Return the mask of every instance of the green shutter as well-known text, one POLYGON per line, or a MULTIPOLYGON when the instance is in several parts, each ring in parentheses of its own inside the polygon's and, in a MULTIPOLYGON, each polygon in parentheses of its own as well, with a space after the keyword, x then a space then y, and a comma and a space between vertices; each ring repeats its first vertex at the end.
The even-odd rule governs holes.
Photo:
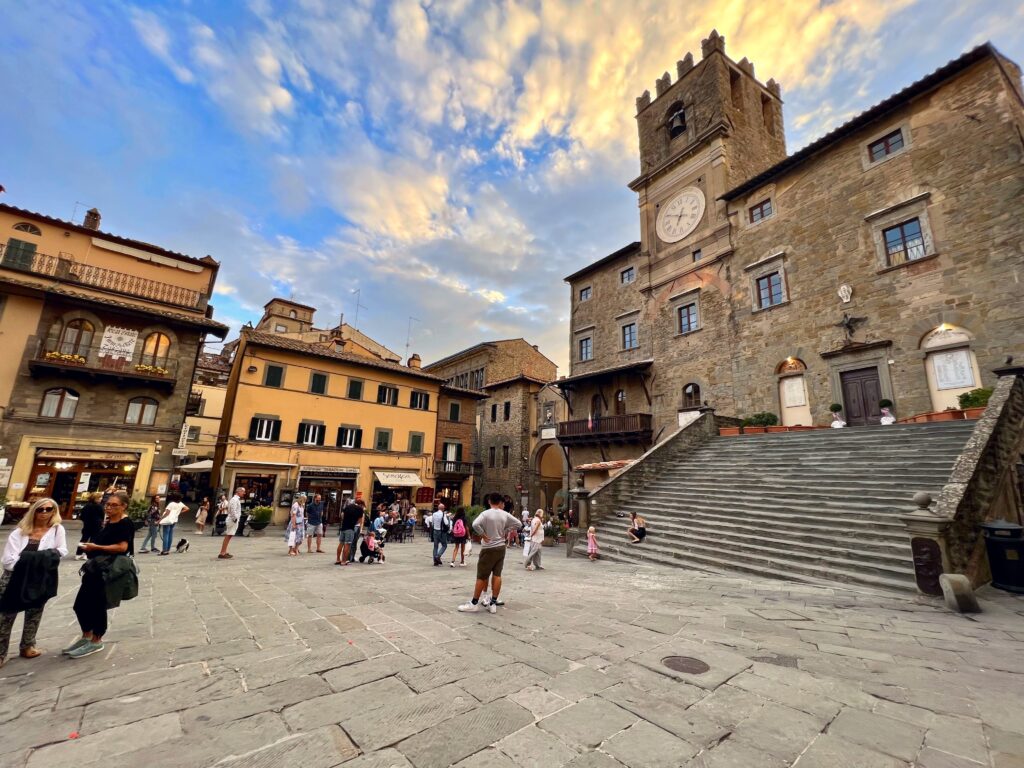
POLYGON ((272 423, 271 437, 272 441, 280 441, 281 425, 281 420, 273 420, 272 423))
POLYGON ((317 437, 316 444, 319 446, 323 446, 326 429, 324 425, 319 425, 316 427, 317 431, 317 437))
POLYGON ((259 419, 253 417, 250 422, 249 437, 250 440, 255 440, 257 435, 258 427, 259 423, 259 419))
POLYGON ((354 442, 355 448, 361 448, 362 434, 362 429, 355 429, 355 438, 354 442))
POLYGON ((456 446, 456 461, 462 463, 462 457, 463 445, 459 442, 456 446))

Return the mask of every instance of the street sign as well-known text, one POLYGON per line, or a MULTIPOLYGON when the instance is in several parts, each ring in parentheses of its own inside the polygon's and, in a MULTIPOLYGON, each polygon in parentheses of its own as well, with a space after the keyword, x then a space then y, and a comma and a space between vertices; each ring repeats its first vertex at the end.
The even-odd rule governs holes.
POLYGON ((178 457, 182 457, 187 456, 189 452, 187 448, 174 448, 171 452, 172 456, 178 457))

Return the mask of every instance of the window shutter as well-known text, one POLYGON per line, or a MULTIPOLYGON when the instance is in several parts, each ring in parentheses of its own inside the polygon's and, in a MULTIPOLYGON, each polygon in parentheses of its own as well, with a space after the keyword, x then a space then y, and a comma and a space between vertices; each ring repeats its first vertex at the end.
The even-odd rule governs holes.
POLYGON ((456 446, 455 458, 456 462, 462 462, 462 451, 463 447, 461 443, 457 443, 456 446))
POLYGON ((354 448, 361 448, 362 436, 362 429, 356 429, 354 439, 354 448))
POLYGON ((317 438, 316 442, 318 446, 323 446, 324 444, 325 430, 326 432, 325 426, 321 425, 313 428, 317 430, 317 438))
POLYGON ((250 440, 254 440, 256 439, 259 422, 259 419, 253 417, 250 422, 249 437, 250 440))
POLYGON ((302 443, 305 435, 305 431, 306 425, 301 422, 298 427, 297 434, 296 442, 300 444, 302 443))
POLYGON ((274 420, 271 422, 272 428, 271 433, 271 437, 272 441, 280 441, 281 425, 281 420, 274 420))
POLYGON ((342 447, 343 439, 342 441, 343 435, 343 427, 339 427, 337 431, 337 435, 336 444, 337 447, 342 447))

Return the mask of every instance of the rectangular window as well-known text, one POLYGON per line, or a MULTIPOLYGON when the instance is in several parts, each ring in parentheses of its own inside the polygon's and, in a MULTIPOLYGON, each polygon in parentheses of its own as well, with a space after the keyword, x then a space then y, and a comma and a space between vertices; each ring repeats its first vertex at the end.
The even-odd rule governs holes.
POLYGON ((382 384, 378 386, 378 390, 377 403, 382 404, 396 406, 398 402, 398 391, 397 387, 390 386, 382 384))
POLYGON ((274 365, 267 365, 265 371, 264 385, 270 387, 280 388, 283 383, 284 368, 282 366, 274 365))
POLYGON ((493 446, 491 446, 488 451, 488 465, 490 468, 494 468, 496 463, 496 448, 493 446))
POLYGON ((201 428, 198 426, 190 426, 188 430, 188 435, 187 440, 193 442, 199 439, 201 434, 201 428))
POLYGON ((579 361, 588 361, 593 359, 593 352, 592 339, 588 337, 580 339, 578 343, 579 351, 579 361))
POLYGON ((280 438, 280 433, 281 421, 277 419, 255 417, 251 419, 250 428, 249 439, 259 441, 278 441, 280 438))
POLYGON ((287 327, 281 324, 276 324, 275 327, 275 332, 278 333, 284 333, 288 331, 287 327))
POLYGON ((510 448, 507 444, 502 447, 502 467, 506 469, 509 465, 509 458, 510 448))
POLYGON ((753 206, 749 209, 750 223, 756 223, 773 215, 772 201, 767 199, 753 206))
POLYGON ((497 411, 498 407, 496 403, 491 405, 491 417, 490 419, 492 423, 497 422, 497 411))
POLYGON ((582 302, 588 301, 592 295, 592 288, 588 286, 580 289, 579 294, 579 301, 582 302))
POLYGON ((2 261, 5 267, 17 269, 32 270, 34 256, 37 247, 36 243, 33 243, 9 237, 2 261))
POLYGON ((312 372, 310 380, 310 392, 316 394, 326 394, 327 389, 328 375, 323 373, 312 372))
POLYGON ((503 407, 503 421, 510 421, 511 409, 511 401, 505 401, 503 407))
POLYGON ((347 396, 349 399, 362 400, 363 394, 363 381, 356 379, 349 379, 348 385, 347 396))
POLYGON ((299 426, 297 436, 297 443, 304 445, 324 445, 324 425, 305 422, 301 422, 299 426))
POLYGON ((377 429, 375 435, 374 446, 377 451, 385 452, 390 451, 392 431, 385 429, 377 429))
POLYGON ((625 269, 620 272, 620 281, 622 285, 631 284, 636 279, 635 268, 631 266, 625 269))
POLYGON ((622 348, 626 350, 638 348, 637 323, 630 323, 622 326, 622 348))
POLYGON ((758 307, 765 308, 783 303, 782 277, 780 272, 773 272, 758 278, 756 282, 758 294, 758 307))
POLYGON ((481 368, 472 372, 472 378, 471 387, 474 389, 483 389, 485 382, 485 368, 481 368))
POLYGON ((444 471, 454 472, 458 469, 452 464, 462 462, 462 451, 463 447, 461 443, 451 443, 445 442, 443 445, 443 450, 442 454, 443 460, 448 466, 444 467, 444 471))
POLYGON ((869 161, 875 162, 883 158, 896 152, 904 147, 904 141, 901 128, 896 130, 869 144, 868 149, 869 161))
POLYGON ((697 330, 698 326, 698 315, 696 302, 688 304, 678 307, 678 319, 679 333, 684 334, 697 330))
POLYGON ((888 264, 892 266, 922 258, 926 255, 921 226, 918 218, 914 218, 887 229, 883 231, 888 264))
POLYGON ((410 407, 419 410, 429 410, 429 405, 430 397, 429 393, 413 391, 410 396, 410 407))
POLYGON ((692 252, 692 259, 694 263, 702 259, 702 249, 697 249, 692 252))
POLYGON ((361 448, 362 431, 359 427, 342 426, 338 428, 337 443, 337 447, 349 449, 357 449, 361 448))
POLYGON ((450 402, 449 407, 449 420, 457 423, 460 419, 461 413, 461 407, 460 403, 456 402, 450 402))
POLYGON ((424 437, 423 433, 411 432, 409 435, 409 446, 408 453, 421 454, 423 451, 423 447, 424 437))

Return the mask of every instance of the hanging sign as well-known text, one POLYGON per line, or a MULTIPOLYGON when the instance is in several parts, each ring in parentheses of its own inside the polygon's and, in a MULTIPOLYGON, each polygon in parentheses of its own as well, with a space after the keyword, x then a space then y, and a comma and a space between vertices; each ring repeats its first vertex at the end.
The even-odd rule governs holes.
POLYGON ((106 326, 100 344, 99 355, 105 358, 131 360, 133 356, 138 336, 138 330, 129 329, 112 326, 106 326))

